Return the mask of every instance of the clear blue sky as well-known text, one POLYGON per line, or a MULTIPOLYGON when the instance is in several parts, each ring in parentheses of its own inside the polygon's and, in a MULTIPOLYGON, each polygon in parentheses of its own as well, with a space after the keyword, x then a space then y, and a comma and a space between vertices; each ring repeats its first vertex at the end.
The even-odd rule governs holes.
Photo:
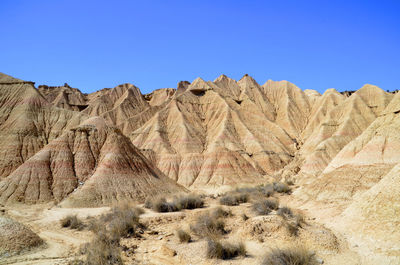
POLYGON ((248 73, 262 85, 266 80, 289 80, 303 89, 315 89, 321 92, 332 87, 341 90, 357 89, 366 83, 372 83, 386 90, 400 89, 400 0, 324 1, 277 0, 269 1, 210 1, 206 0, 174 1, 129 1, 39 0, 32 1, 10 0, 0 0, 0 71, 22 79, 34 81, 38 84, 59 85, 65 82, 88 93, 106 87, 113 87, 121 83, 129 82, 139 86, 144 93, 163 87, 175 87, 180 80, 192 81, 199 76, 207 80, 213 80, 222 73, 239 80, 243 74, 248 73))

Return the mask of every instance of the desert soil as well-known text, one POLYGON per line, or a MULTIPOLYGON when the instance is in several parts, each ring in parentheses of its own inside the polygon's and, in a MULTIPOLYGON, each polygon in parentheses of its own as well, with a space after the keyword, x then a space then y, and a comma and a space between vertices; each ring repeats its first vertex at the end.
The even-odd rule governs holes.
MULTIPOLYGON (((204 208, 171 213, 158 213, 146 209, 140 220, 148 226, 140 238, 129 238, 120 240, 123 247, 122 256, 125 264, 260 264, 263 255, 270 249, 303 245, 315 252, 318 260, 326 264, 366 264, 355 248, 346 240, 346 236, 334 230, 334 226, 330 221, 329 215, 322 210, 319 215, 315 208, 311 211, 302 209, 307 225, 301 232, 299 236, 289 236, 279 226, 277 216, 272 213, 267 216, 257 216, 252 212, 251 203, 245 203, 238 206, 223 206, 224 209, 229 209, 234 215, 226 219, 227 229, 230 231, 224 238, 234 242, 242 241, 246 244, 247 256, 224 261, 213 259, 207 259, 206 254, 207 241, 193 236, 193 242, 187 243, 180 243, 175 234, 176 230, 181 228, 190 232, 189 226, 198 215, 219 206, 218 198, 206 197, 206 204, 204 208), (250 218, 245 221, 240 216, 244 213, 250 218), (274 225, 264 227, 267 222, 274 225)), ((14 205, 6 207, 6 214, 29 227, 45 241, 45 245, 27 252, 7 258, 0 259, 0 264, 65 264, 77 258, 81 258, 79 252, 80 247, 92 238, 92 233, 86 230, 79 231, 61 227, 59 221, 66 215, 75 214, 84 221, 87 217, 96 217, 108 211, 110 207, 92 208, 63 208, 50 204, 26 205, 14 205)), ((294 209, 301 208, 293 195, 275 195, 279 201, 281 206, 286 205, 294 209)))

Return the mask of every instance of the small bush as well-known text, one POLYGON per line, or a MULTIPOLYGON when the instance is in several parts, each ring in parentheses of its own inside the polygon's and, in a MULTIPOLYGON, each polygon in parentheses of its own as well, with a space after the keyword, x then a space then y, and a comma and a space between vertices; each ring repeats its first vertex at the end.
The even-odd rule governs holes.
POLYGON ((159 198, 159 199, 152 203, 152 209, 157 212, 174 212, 179 210, 175 203, 171 202, 167 202, 165 198, 159 198))
POLYGON ((253 203, 252 207, 255 212, 259 215, 265 215, 269 214, 272 210, 274 210, 278 209, 279 205, 279 203, 275 200, 267 199, 263 199, 265 200, 256 201, 258 202, 253 203))
POLYGON ((278 215, 286 219, 286 218, 290 218, 293 217, 293 213, 291 209, 287 207, 282 207, 278 209, 277 212, 278 215))
POLYGON ((180 242, 183 243, 187 243, 191 241, 191 237, 190 234, 185 231, 181 229, 180 228, 177 232, 177 236, 178 236, 180 242))
POLYGON ((177 197, 174 199, 174 203, 179 210, 184 209, 192 209, 201 208, 204 206, 204 202, 202 198, 200 196, 191 194, 187 194, 189 195, 185 195, 177 197))
POLYGON ((154 199, 150 197, 147 197, 144 204, 144 207, 148 209, 151 209, 153 204, 152 204, 154 199))
POLYGON ((145 227, 139 222, 139 216, 144 212, 143 209, 137 207, 133 207, 126 203, 111 208, 110 212, 101 216, 98 220, 94 219, 90 220, 90 229, 95 235, 94 239, 83 248, 81 252, 86 255, 85 264, 88 265, 101 265, 116 264, 118 265, 123 264, 121 257, 120 240, 123 237, 138 236, 138 230, 145 227))
POLYGON ((306 223, 304 215, 300 213, 298 213, 294 215, 295 221, 296 222, 298 226, 302 227, 302 225, 306 223))
POLYGON ((230 259, 239 256, 245 256, 246 254, 246 249, 244 244, 242 243, 234 244, 227 242, 225 242, 221 243, 221 242, 209 239, 208 241, 207 248, 207 257, 209 258, 226 259, 230 259))
POLYGON ((190 226, 191 230, 197 235, 201 237, 214 237, 219 236, 226 233, 224 221, 211 215, 208 213, 201 215, 196 219, 195 223, 190 226))
POLYGON ((279 193, 289 193, 291 192, 291 188, 285 183, 280 182, 278 183, 273 183, 273 187, 274 191, 275 191, 279 193))
POLYGON ((250 218, 245 214, 243 213, 241 216, 243 221, 246 221, 250 218))
POLYGON ((290 248, 286 249, 276 249, 269 252, 264 258, 261 264, 264 265, 314 265, 318 264, 318 263, 314 255, 308 251, 302 248, 290 248))
POLYGON ((204 205, 204 200, 198 195, 189 194, 187 195, 183 195, 176 197, 171 201, 167 201, 165 197, 160 197, 153 199, 150 198, 146 199, 144 206, 153 210, 157 212, 172 212, 179 211, 183 209, 189 209, 202 208, 204 205))
POLYGON ((235 206, 241 204, 239 203, 244 203, 248 201, 249 197, 250 196, 246 193, 229 193, 220 198, 220 204, 230 206, 235 206))
POLYGON ((122 265, 123 263, 121 257, 121 252, 119 247, 119 243, 111 239, 104 234, 100 234, 95 236, 95 237, 91 242, 87 244, 83 250, 83 255, 85 253, 86 259, 84 264, 89 265, 102 265, 111 264, 122 265))
POLYGON ((295 223, 286 221, 284 224, 290 236, 297 236, 299 231, 299 226, 295 223))
POLYGON ((67 228, 81 230, 84 228, 84 223, 75 215, 68 215, 60 220, 60 223, 62 227, 67 228))
POLYGON ((228 217, 233 215, 231 211, 226 210, 221 207, 218 207, 213 210, 212 209, 211 215, 212 217, 218 219, 216 218, 228 217))
POLYGON ((268 184, 264 186, 263 186, 261 190, 263 194, 267 197, 269 197, 273 195, 275 190, 274 191, 274 187, 273 184, 268 184))

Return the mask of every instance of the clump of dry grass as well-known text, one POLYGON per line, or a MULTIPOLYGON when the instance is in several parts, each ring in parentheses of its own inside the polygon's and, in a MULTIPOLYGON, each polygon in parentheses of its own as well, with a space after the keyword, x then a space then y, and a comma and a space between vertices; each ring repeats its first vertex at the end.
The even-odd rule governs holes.
POLYGON ((184 209, 191 209, 202 208, 204 205, 204 201, 200 196, 193 194, 190 194, 186 195, 182 195, 174 198, 173 202, 179 210, 184 209))
POLYGON ((318 264, 317 259, 316 261, 315 255, 303 248, 288 248, 286 249, 275 249, 266 254, 261 264, 264 265, 314 265, 318 264))
POLYGON ((197 195, 191 194, 186 195, 181 195, 176 197, 171 201, 167 201, 166 197, 147 198, 144 205, 145 207, 157 212, 172 212, 179 211, 185 209, 189 209, 202 208, 204 205, 204 201, 202 197, 197 195))
POLYGON ((202 237, 207 237, 212 238, 220 236, 226 233, 225 226, 225 222, 220 218, 209 213, 205 213, 197 217, 197 218, 193 224, 191 224, 190 228, 197 236, 202 237))
POLYGON ((112 264, 121 265, 123 264, 121 256, 121 250, 118 242, 112 239, 103 233, 98 233, 92 241, 85 246, 82 252, 85 254, 86 258, 84 262, 85 265, 105 265, 112 264))
POLYGON ((84 264, 89 265, 93 265, 98 264, 102 265, 111 264, 123 264, 121 257, 120 239, 124 237, 140 236, 141 230, 145 228, 143 224, 140 223, 140 215, 144 212, 142 208, 134 207, 126 203, 122 203, 122 204, 112 207, 109 213, 103 215, 97 220, 92 221, 89 228, 95 235, 94 239, 83 248, 82 252, 86 257, 84 264))
POLYGON ((84 229, 85 226, 83 222, 75 215, 68 215, 66 216, 60 220, 60 223, 62 227, 67 228, 80 230, 84 229))
POLYGON ((191 237, 189 233, 181 229, 179 229, 176 234, 177 234, 177 238, 178 237, 180 242, 183 243, 189 243, 191 241, 191 237))
POLYGON ((253 203, 252 207, 254 211, 255 211, 257 215, 265 215, 269 214, 272 210, 277 210, 279 206, 279 204, 277 200, 267 199, 263 199, 253 203))
POLYGON ((277 210, 277 214, 285 219, 293 217, 293 213, 291 209, 289 207, 283 206, 285 207, 282 207, 277 210))
POLYGON ((230 193, 226 194, 220 198, 220 204, 230 206, 235 206, 241 204, 239 203, 244 203, 248 201, 249 197, 249 195, 248 193, 240 192, 236 193, 230 193))
POLYGON ((292 236, 297 236, 300 228, 304 226, 302 225, 305 224, 304 216, 300 213, 296 213, 288 207, 282 207, 277 210, 277 215, 281 216, 283 219, 283 224, 284 226, 287 230, 291 237, 292 236))
POLYGON ((290 193, 291 191, 291 189, 288 184, 280 182, 275 182, 274 184, 273 182, 273 187, 274 191, 278 192, 279 193, 290 193))
POLYGON ((219 218, 233 216, 232 212, 230 210, 226 210, 221 207, 216 207, 218 208, 213 209, 211 212, 212 217, 215 218, 219 218))
POLYGON ((216 240, 208 239, 207 248, 207 257, 209 258, 226 259, 230 259, 239 256, 245 256, 246 254, 246 248, 244 244, 242 242, 235 244, 228 242, 221 242, 216 240))
POLYGON ((241 217, 243 221, 247 221, 249 218, 244 212, 241 216, 241 217))

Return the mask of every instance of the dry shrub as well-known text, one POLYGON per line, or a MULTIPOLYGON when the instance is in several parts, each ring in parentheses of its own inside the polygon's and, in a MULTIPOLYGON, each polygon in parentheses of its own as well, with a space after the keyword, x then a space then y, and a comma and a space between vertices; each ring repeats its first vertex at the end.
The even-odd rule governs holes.
POLYGON ((96 235, 94 239, 89 243, 87 244, 83 250, 83 252, 86 256, 86 260, 85 260, 84 264, 89 265, 106 265, 111 264, 122 265, 123 263, 121 257, 121 252, 119 242, 111 239, 106 235, 102 233, 96 235))
POLYGON ((275 190, 274 189, 273 184, 267 184, 261 188, 261 191, 264 196, 269 197, 273 195, 275 190))
POLYGON ((288 232, 290 236, 297 236, 299 231, 299 227, 296 223, 288 221, 284 222, 284 225, 288 232))
POLYGON ((243 213, 241 216, 241 217, 243 221, 246 221, 250 218, 245 214, 243 213))
POLYGON ((189 195, 182 195, 175 198, 174 198, 173 202, 179 210, 184 209, 191 209, 202 208, 204 205, 204 201, 200 196, 192 194, 187 194, 189 195))
POLYGON ((242 242, 235 244, 228 242, 222 242, 222 243, 218 241, 210 239, 208 239, 207 250, 207 257, 209 258, 226 259, 230 259, 239 256, 245 256, 246 254, 246 248, 244 244, 242 242))
POLYGON ((278 200, 264 199, 253 203, 252 207, 254 211, 255 211, 257 215, 265 215, 269 214, 272 210, 274 210, 278 209, 279 205, 278 200))
POLYGON ((277 182, 273 183, 273 187, 274 191, 275 191, 279 193, 290 193, 291 191, 291 189, 288 184, 280 182, 276 183, 277 182))
POLYGON ((178 237, 180 242, 183 243, 187 243, 191 241, 191 237, 189 233, 181 229, 180 228, 177 232, 177 237, 178 237))
POLYGON ((315 255, 303 248, 299 248, 295 248, 279 249, 275 249, 269 252, 264 258, 261 264, 264 265, 314 265, 318 264, 317 259, 316 261, 315 255))
POLYGON ((215 216, 209 213, 205 213, 197 217, 196 221, 192 224, 191 225, 190 227, 193 232, 200 237, 210 237, 212 238, 217 237, 226 233, 225 227, 225 223, 222 219, 215 216))
POLYGON ((229 193, 220 198, 220 204, 230 206, 235 206, 241 204, 239 203, 244 203, 248 201, 249 197, 248 193, 229 193))
POLYGON ((159 212, 172 212, 179 211, 183 209, 189 209, 202 208, 204 205, 204 200, 200 196, 192 194, 182 195, 175 197, 172 201, 167 201, 165 197, 158 197, 153 199, 147 198, 144 205, 146 208, 150 208, 154 211, 159 212))
POLYGON ((221 207, 219 207, 215 208, 215 209, 211 211, 211 214, 213 218, 219 218, 233 216, 232 212, 230 210, 226 210, 221 207))
POLYGON ((145 207, 150 208, 154 211, 157 212, 169 212, 178 211, 178 208, 172 203, 167 201, 165 197, 156 197, 158 198, 146 200, 145 205, 145 207))
POLYGON ((83 222, 75 215, 69 215, 67 216, 66 216, 60 220, 60 223, 62 227, 67 228, 80 230, 84 229, 85 226, 83 222))
POLYGON ((140 223, 139 220, 140 215, 144 212, 141 208, 137 207, 133 207, 126 203, 124 203, 117 206, 112 207, 110 213, 103 215, 100 219, 107 227, 108 232, 110 237, 114 239, 118 239, 124 237, 138 236, 138 229, 144 228, 143 224, 140 223))
POLYGON ((82 253, 86 255, 86 259, 84 264, 90 265, 123 264, 121 257, 120 240, 123 237, 139 236, 141 230, 145 227, 139 222, 140 215, 144 212, 143 209, 137 207, 133 207, 127 203, 122 203, 122 204, 112 207, 109 213, 103 215, 97 220, 92 220, 89 227, 92 232, 95 233, 94 239, 83 248, 82 253))
POLYGON ((277 214, 285 219, 293 217, 293 213, 291 209, 290 208, 285 206, 286 207, 282 207, 277 210, 277 214))

